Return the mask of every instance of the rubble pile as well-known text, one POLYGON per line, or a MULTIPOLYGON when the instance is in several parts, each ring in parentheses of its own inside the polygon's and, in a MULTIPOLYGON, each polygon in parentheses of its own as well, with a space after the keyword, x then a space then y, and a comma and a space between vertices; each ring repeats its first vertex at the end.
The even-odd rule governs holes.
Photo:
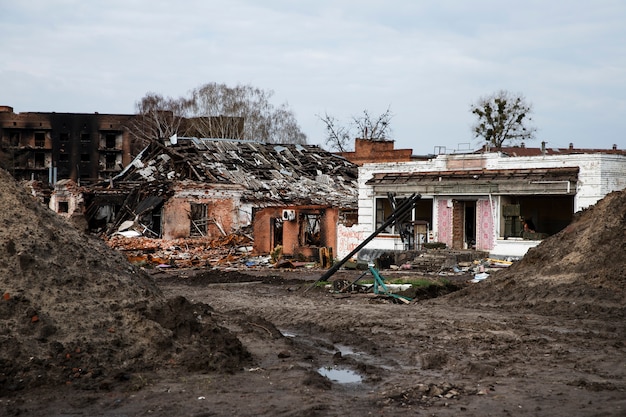
POLYGON ((626 315, 626 239, 626 190, 609 194, 595 205, 577 214, 570 225, 557 234, 546 239, 538 246, 529 250, 521 260, 512 264, 510 268, 500 271, 492 278, 467 289, 451 295, 449 299, 458 299, 465 303, 477 303, 486 305, 528 308, 540 313, 566 315, 580 318, 623 319, 626 315))
POLYGON ((132 263, 138 265, 144 265, 148 267, 161 266, 171 266, 180 268, 197 267, 213 267, 236 263, 240 261, 252 252, 252 239, 246 233, 234 233, 215 239, 204 237, 196 237, 170 240, 164 239, 155 239, 143 237, 126 237, 119 235, 115 235, 105 240, 108 246, 125 254, 127 259, 132 263))
POLYGON ((0 307, 0 394, 42 385, 70 384, 85 389, 105 389, 118 381, 129 380, 137 373, 153 369, 178 366, 191 370, 237 370, 250 360, 250 355, 235 336, 215 322, 210 305, 192 303, 184 298, 166 299, 149 276, 130 264, 120 253, 110 248, 101 240, 82 233, 68 222, 43 206, 5 171, 0 169, 0 307))

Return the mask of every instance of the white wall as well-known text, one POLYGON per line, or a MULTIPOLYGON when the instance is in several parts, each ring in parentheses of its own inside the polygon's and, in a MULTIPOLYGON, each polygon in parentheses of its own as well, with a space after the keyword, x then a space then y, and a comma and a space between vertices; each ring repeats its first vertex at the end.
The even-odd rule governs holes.
MULTIPOLYGON (((621 155, 603 154, 548 155, 525 157, 510 157, 497 153, 454 155, 440 155, 433 159, 422 161, 365 164, 359 168, 359 180, 358 215, 359 225, 366 237, 375 230, 374 189, 365 183, 378 173, 402 173, 444 171, 451 165, 456 169, 467 167, 475 168, 479 165, 486 169, 515 169, 579 167, 579 172, 574 201, 574 212, 579 211, 594 204, 610 192, 626 189, 626 156, 621 155)), ((508 244, 502 245, 496 240, 494 251, 505 251, 511 249, 511 256, 522 256, 531 244, 508 244)), ((398 245, 386 237, 377 237, 366 247, 376 249, 393 249, 398 245)), ((437 236, 437 219, 433 218, 433 228, 437 236)), ((433 198, 433 204, 437 204, 437 196, 422 196, 433 198)), ((436 205, 433 209, 433 217, 437 214, 436 205)), ((494 226, 499 229, 499 222, 494 226)))

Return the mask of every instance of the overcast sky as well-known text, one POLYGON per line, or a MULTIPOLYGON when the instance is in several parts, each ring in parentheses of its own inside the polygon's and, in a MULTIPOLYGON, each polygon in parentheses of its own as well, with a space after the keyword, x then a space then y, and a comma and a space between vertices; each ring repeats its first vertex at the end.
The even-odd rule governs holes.
POLYGON ((468 108, 481 97, 502 89, 524 96, 533 107, 537 139, 530 147, 546 140, 549 147, 582 147, 609 148, 614 144, 626 149, 626 0, 529 0, 524 2, 500 0, 384 0, 328 0, 306 1, 274 0, 173 0, 0 0, 0 104, 12 106, 14 111, 134 113, 135 103, 149 91, 177 98, 206 83, 246 84, 275 92, 271 102, 277 106, 287 102, 311 144, 323 144, 325 131, 318 115, 328 114, 346 123, 366 110, 375 117, 390 108, 392 133, 396 148, 412 148, 415 154, 431 154, 438 145, 449 150, 478 147, 469 130, 474 119, 468 108))

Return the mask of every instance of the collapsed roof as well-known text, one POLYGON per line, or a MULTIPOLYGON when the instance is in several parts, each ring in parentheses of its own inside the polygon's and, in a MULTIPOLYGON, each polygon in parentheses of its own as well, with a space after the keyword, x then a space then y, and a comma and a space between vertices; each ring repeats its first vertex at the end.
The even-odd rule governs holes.
POLYGON ((314 145, 286 144, 268 144, 250 141, 218 139, 177 138, 163 144, 154 140, 118 175, 111 180, 111 185, 146 183, 175 183, 188 182, 202 183, 204 187, 214 187, 235 188, 241 191, 243 201, 258 202, 262 205, 304 205, 308 204, 327 205, 343 208, 357 208, 357 166, 344 158, 324 150, 314 145))

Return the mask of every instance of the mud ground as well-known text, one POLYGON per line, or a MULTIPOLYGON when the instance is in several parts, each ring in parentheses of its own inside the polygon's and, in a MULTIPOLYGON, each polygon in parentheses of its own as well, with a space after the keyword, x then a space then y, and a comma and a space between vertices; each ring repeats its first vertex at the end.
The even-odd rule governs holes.
MULTIPOLYGON (((0 400, 4 415, 88 416, 361 416, 365 415, 494 416, 623 416, 626 412, 626 353, 624 323, 590 317, 556 316, 451 302, 445 297, 399 305, 387 298, 361 294, 339 294, 327 289, 310 287, 318 271, 261 271, 253 273, 184 271, 178 274, 158 273, 152 275, 167 296, 182 296, 211 306, 213 319, 236 335, 252 355, 252 361, 240 371, 231 373, 192 373, 162 369, 134 374, 108 391, 78 391, 70 387, 38 389, 0 400), (319 369, 350 370, 343 377, 359 375, 361 382, 334 381, 320 375, 319 369)), ((340 271, 339 276, 348 279, 358 272, 340 271)))

